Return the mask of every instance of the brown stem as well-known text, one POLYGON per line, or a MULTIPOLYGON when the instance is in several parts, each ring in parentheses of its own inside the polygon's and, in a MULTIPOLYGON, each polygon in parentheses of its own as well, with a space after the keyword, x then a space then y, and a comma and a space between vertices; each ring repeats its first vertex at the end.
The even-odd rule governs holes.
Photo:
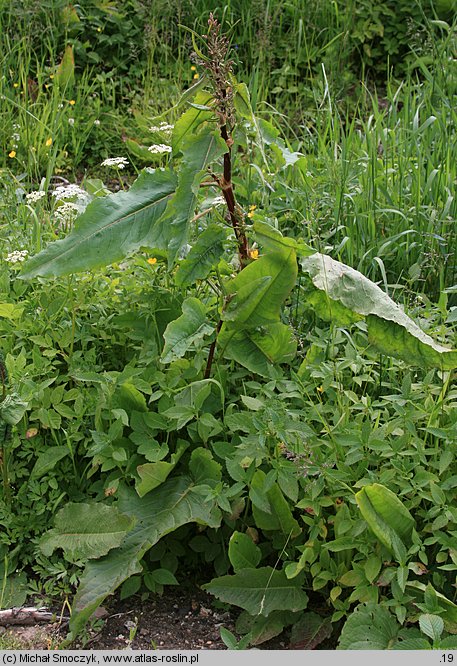
POLYGON ((219 320, 216 329, 216 336, 210 347, 207 362, 206 368, 205 369, 204 378, 207 379, 210 377, 212 365, 214 357, 215 350, 217 342, 217 337, 219 333, 222 326, 222 320, 219 320))
POLYGON ((231 146, 233 142, 228 133, 227 124, 224 123, 220 128, 221 136, 226 143, 228 149, 224 156, 223 161, 224 165, 223 176, 220 183, 223 195, 225 199, 229 213, 230 218, 238 244, 238 248, 241 268, 245 266, 249 263, 249 252, 247 239, 242 225, 242 221, 238 213, 235 196, 233 188, 232 176, 231 146))

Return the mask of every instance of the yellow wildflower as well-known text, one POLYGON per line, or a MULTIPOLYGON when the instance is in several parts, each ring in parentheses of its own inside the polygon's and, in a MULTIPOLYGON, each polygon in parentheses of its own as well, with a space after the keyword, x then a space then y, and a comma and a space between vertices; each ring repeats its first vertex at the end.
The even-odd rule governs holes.
POLYGON ((153 257, 149 258, 148 257, 147 262, 148 264, 153 265, 157 263, 157 258, 153 257))
POLYGON ((16 152, 17 151, 13 150, 7 155, 11 158, 15 158, 16 156, 16 152))
POLYGON ((259 254, 259 253, 258 249, 252 249, 254 250, 250 250, 249 253, 250 258, 254 260, 258 258, 259 254))
POLYGON ((256 210, 257 206, 257 205, 254 204, 249 206, 249 210, 252 211, 256 210))
POLYGON ((73 106, 76 104, 76 101, 72 99, 72 100, 69 101, 69 104, 73 106))
POLYGON ((193 70, 195 73, 196 69, 196 66, 192 65, 190 68, 192 72, 193 70))
POLYGON ((50 77, 49 77, 51 80, 54 79, 55 74, 54 76, 54 74, 50 74, 50 77))
POLYGON ((324 390, 323 386, 318 386, 316 390, 320 393, 323 393, 324 391, 324 390))
POLYGON ((193 79, 198 79, 199 77, 199 76, 198 72, 196 72, 193 77, 193 79))
POLYGON ((247 213, 247 217, 251 219, 254 217, 254 211, 250 211, 247 213))
POLYGON ((52 140, 53 142, 52 138, 48 138, 45 143, 46 147, 50 147, 52 144, 52 140))
POLYGON ((19 86, 19 83, 15 82, 14 84, 13 82, 13 87, 16 88, 20 87, 19 86))

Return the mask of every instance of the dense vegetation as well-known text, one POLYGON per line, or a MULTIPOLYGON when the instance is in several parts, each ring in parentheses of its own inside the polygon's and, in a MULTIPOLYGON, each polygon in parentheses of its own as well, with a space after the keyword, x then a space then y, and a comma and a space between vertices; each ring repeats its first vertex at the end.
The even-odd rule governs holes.
MULTIPOLYGON (((331 635, 340 649, 423 649, 456 647, 457 395, 455 389, 457 301, 456 160, 457 42, 453 2, 241 2, 225 4, 217 14, 227 38, 223 37, 206 1, 39 3, 0 3, 1 75, 0 285, 1 371, 0 609, 20 604, 29 596, 72 600, 71 639, 83 631, 94 609, 110 594, 166 594, 166 586, 180 584, 190 575, 222 602, 242 608, 237 627, 242 647, 257 645, 287 628, 294 643, 311 649, 331 635)), ((226 645, 236 647, 236 637, 223 630, 226 645)))

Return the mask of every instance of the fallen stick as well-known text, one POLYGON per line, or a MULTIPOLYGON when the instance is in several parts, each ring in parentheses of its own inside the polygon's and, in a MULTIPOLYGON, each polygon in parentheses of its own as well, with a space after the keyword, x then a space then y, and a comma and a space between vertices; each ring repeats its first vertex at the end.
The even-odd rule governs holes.
POLYGON ((42 623, 51 622, 56 620, 56 614, 49 612, 46 608, 23 607, 13 608, 4 610, 0 610, 0 626, 17 625, 32 625, 38 623, 42 623))

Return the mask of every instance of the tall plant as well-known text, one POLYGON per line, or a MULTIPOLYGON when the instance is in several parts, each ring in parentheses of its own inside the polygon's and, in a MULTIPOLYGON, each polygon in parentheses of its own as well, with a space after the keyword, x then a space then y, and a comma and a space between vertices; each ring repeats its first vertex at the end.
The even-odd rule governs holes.
MULTIPOLYGON (((25 264, 21 278, 48 277, 95 269, 147 248, 167 260, 170 281, 183 295, 181 315, 166 325, 158 363, 165 369, 189 353, 206 354, 205 369, 185 386, 159 414, 150 413, 141 394, 127 381, 119 387, 115 411, 119 424, 96 441, 97 454, 122 437, 123 427, 136 431, 129 438, 135 443, 166 426, 175 433, 174 448, 167 462, 168 446, 156 450, 144 440, 131 458, 135 487, 120 485, 116 500, 94 504, 69 504, 57 515, 55 528, 45 536, 40 547, 48 554, 61 547, 74 560, 88 560, 75 600, 71 623, 72 634, 81 630, 95 608, 122 583, 142 571, 143 556, 166 535, 193 521, 217 529, 223 519, 233 533, 247 494, 254 527, 278 535, 275 548, 301 536, 302 528, 292 513, 298 497, 298 483, 274 469, 270 475, 266 450, 269 434, 257 449, 253 445, 226 459, 223 446, 211 445, 211 438, 223 428, 205 407, 210 399, 224 406, 224 390, 213 370, 225 358, 264 378, 277 377, 279 364, 293 365, 297 347, 294 331, 284 318, 284 305, 295 287, 297 297, 313 307, 322 318, 349 324, 364 320, 371 343, 384 353, 395 355, 409 362, 446 369, 457 367, 457 352, 445 348, 423 332, 384 292, 360 273, 307 246, 302 240, 283 236, 266 212, 238 201, 237 192, 244 192, 243 169, 250 171, 247 155, 255 151, 267 167, 269 145, 285 167, 300 157, 290 151, 270 123, 254 116, 246 84, 238 83, 233 75, 228 41, 212 15, 203 39, 193 33, 195 61, 205 73, 185 94, 178 108, 183 110, 171 133, 171 162, 166 168, 144 169, 129 191, 95 199, 76 221, 70 235, 51 244, 25 264), (221 465, 214 457, 224 460, 230 479, 224 481, 221 465), (185 427, 196 419, 197 433, 190 430, 185 427), (237 189, 233 183, 234 168, 237 174, 237 189)), ((263 553, 245 534, 236 535, 228 553, 236 574, 213 581, 209 589, 226 601, 239 604, 254 617, 303 610, 307 603, 299 562, 292 573, 258 565, 263 553)), ((382 520, 390 527, 395 548, 403 537, 410 539, 410 518, 400 525, 395 520, 395 502, 393 511, 382 513, 382 520)), ((361 512, 376 526, 377 517, 366 496, 358 496, 361 512)), ((249 409, 260 410, 263 404, 245 395, 249 409)), ((174 581, 174 576, 160 575, 156 583, 174 581)), ((301 433, 306 425, 298 422, 295 426, 301 433)))

